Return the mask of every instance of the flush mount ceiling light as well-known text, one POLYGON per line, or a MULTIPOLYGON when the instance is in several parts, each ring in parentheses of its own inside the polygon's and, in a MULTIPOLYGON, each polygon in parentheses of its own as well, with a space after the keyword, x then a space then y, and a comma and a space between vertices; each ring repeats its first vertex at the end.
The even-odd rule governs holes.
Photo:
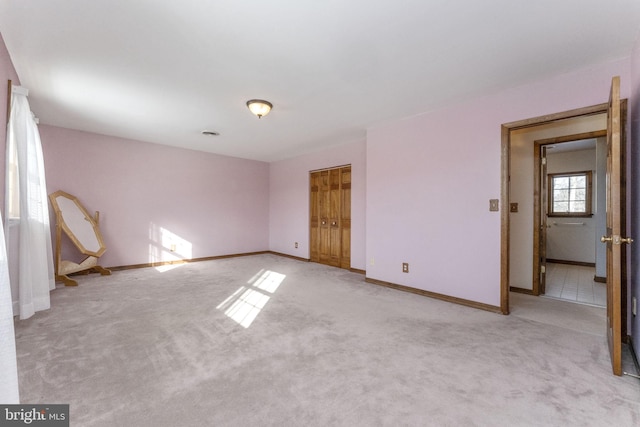
POLYGON ((268 114, 273 106, 271 103, 265 100, 255 99, 248 100, 246 104, 250 111, 259 118, 268 114))

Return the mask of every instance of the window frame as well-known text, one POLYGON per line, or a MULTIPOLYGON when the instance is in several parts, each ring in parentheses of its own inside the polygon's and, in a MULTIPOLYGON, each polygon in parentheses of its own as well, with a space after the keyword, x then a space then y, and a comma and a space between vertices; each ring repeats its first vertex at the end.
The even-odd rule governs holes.
POLYGON ((593 192, 592 177, 593 173, 590 169, 589 171, 566 172, 556 173, 547 173, 547 217, 593 217, 592 196, 593 192), (553 180, 557 177, 571 177, 574 176, 585 176, 586 180, 585 212, 555 212, 553 209, 554 196, 553 187, 553 180))

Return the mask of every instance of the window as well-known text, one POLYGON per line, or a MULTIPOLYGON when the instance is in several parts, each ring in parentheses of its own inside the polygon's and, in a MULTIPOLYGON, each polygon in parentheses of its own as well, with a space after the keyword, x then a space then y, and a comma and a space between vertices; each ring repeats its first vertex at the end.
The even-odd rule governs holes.
POLYGON ((548 216, 557 216, 582 217, 592 215, 591 203, 592 185, 592 171, 585 171, 583 172, 560 173, 548 174, 548 216))

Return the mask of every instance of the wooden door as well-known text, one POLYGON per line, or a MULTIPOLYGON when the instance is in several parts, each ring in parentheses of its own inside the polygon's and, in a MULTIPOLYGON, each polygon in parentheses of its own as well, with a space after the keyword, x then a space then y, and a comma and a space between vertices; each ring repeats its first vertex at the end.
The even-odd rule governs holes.
POLYGON ((607 268, 607 336, 611 359, 613 374, 622 375, 621 347, 622 337, 622 296, 621 292, 622 272, 622 244, 631 243, 631 239, 622 237, 623 231, 621 217, 621 199, 622 189, 621 160, 622 154, 621 131, 620 77, 614 77, 611 86, 607 118, 607 144, 608 152, 607 157, 606 190, 606 213, 607 235, 602 237, 602 242, 606 242, 607 246, 606 264, 607 268))
POLYGON ((329 255, 328 264, 333 266, 340 267, 341 265, 341 242, 342 238, 341 233, 341 184, 341 169, 333 169, 329 171, 330 191, 329 223, 329 249, 328 251, 329 255))
POLYGON ((330 171, 320 171, 319 205, 318 207, 320 220, 319 229, 319 240, 318 244, 319 262, 325 264, 329 264, 330 252, 331 232, 329 222, 329 218, 331 214, 331 202, 330 179, 330 171))
POLYGON ((350 244, 351 228, 351 167, 345 167, 340 169, 341 189, 340 211, 341 231, 341 240, 340 244, 341 248, 340 267, 347 269, 350 269, 350 256, 351 248, 350 244))
POLYGON ((344 167, 312 172, 310 176, 310 257, 311 261, 343 268, 350 268, 350 233, 351 223, 350 219, 351 193, 351 166, 344 167))
POLYGON ((320 218, 320 172, 312 172, 310 175, 310 248, 310 260, 313 262, 319 262, 320 258, 319 254, 320 218))

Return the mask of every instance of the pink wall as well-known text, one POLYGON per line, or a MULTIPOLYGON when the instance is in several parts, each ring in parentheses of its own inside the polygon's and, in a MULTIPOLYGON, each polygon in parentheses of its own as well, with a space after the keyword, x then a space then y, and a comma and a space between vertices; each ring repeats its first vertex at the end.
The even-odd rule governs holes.
MULTIPOLYGON (((640 298, 640 252, 637 245, 640 240, 640 118, 640 36, 632 53, 631 62, 631 94, 629 100, 629 121, 631 148, 630 153, 630 167, 631 179, 628 183, 629 191, 631 195, 630 234, 637 242, 628 247, 631 256, 630 269, 630 297, 640 298)), ((631 314, 629 310, 630 334, 632 338, 636 354, 640 354, 640 318, 631 314)))
POLYGON ((8 88, 7 81, 12 79, 12 84, 16 85, 20 84, 19 79, 15 70, 1 34, 0 35, 0 124, 0 175, 0 208, 4 220, 4 210, 4 193, 5 173, 4 175, 6 136, 6 124, 8 88))
POLYGON ((500 302, 500 216, 498 212, 489 212, 489 199, 500 197, 501 142, 501 124, 514 121, 606 102, 612 75, 621 75, 623 96, 628 96, 630 84, 629 72, 630 62, 626 59, 598 65, 528 85, 514 88, 452 107, 383 125, 369 130, 367 135, 366 242, 367 277, 497 306, 500 302), (410 274, 402 273, 402 262, 410 263, 410 274))
POLYGON ((286 160, 270 163, 270 211, 269 215, 270 233, 270 250, 309 259, 309 171, 348 164, 352 164, 352 196, 351 267, 357 269, 365 269, 365 155, 366 147, 365 140, 353 143, 339 146, 286 160), (293 248, 295 241, 299 243, 298 249, 293 248))
POLYGON ((269 167, 267 163, 228 157, 42 125, 40 130, 44 153, 48 192, 63 190, 78 197, 89 212, 101 211, 100 224, 108 250, 101 260, 104 266, 119 266, 170 260, 174 257, 193 258, 268 250, 269 167), (176 244, 176 252, 171 252, 167 241, 176 244))

